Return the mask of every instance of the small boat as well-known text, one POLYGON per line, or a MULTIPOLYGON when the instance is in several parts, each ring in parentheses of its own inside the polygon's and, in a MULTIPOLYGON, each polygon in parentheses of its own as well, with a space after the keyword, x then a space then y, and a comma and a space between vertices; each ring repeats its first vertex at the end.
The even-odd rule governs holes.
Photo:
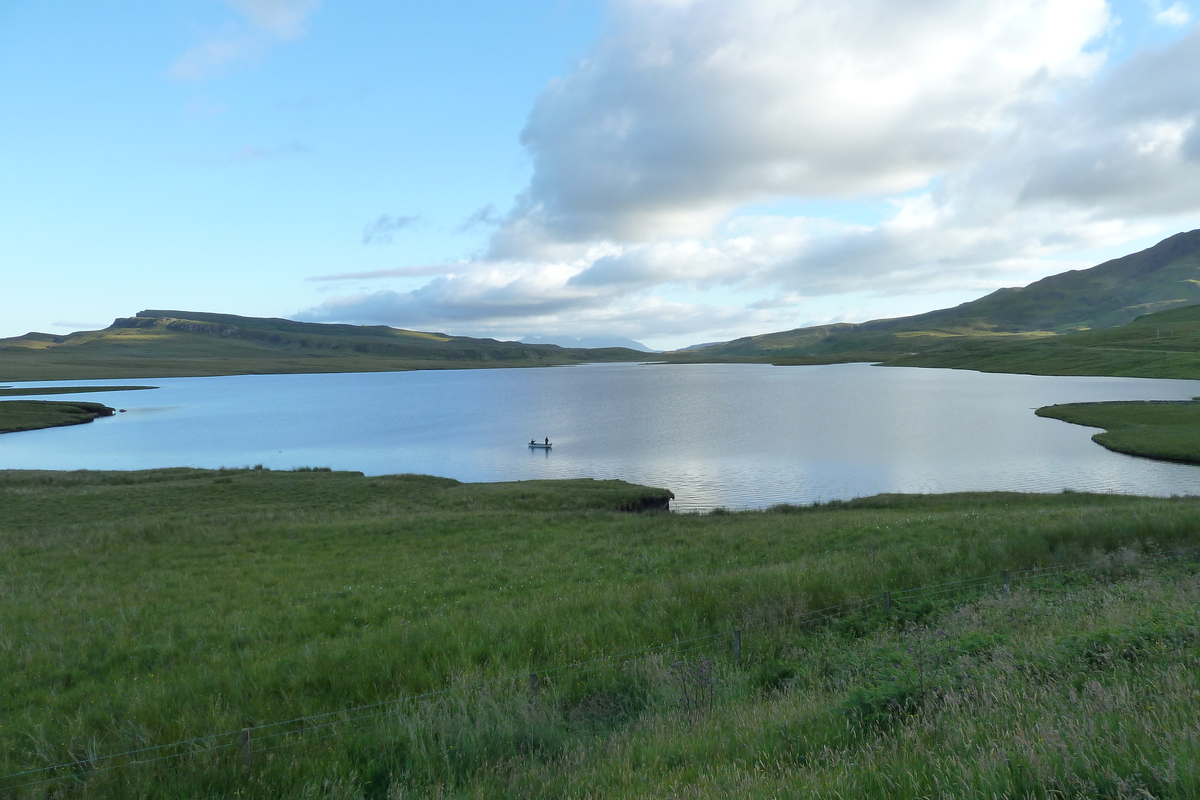
POLYGON ((552 449, 552 444, 548 442, 542 443, 531 441, 528 446, 532 449, 552 449))

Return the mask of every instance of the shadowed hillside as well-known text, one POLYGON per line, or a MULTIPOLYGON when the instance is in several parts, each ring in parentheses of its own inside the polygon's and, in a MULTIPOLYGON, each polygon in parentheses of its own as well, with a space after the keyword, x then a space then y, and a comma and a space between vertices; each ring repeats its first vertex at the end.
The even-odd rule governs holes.
POLYGON ((688 360, 720 360, 726 358, 800 359, 816 361, 885 360, 904 355, 961 346, 970 338, 983 337, 1007 347, 1072 331, 1104 329, 1120 326, 1152 312, 1200 304, 1200 230, 1177 234, 1146 250, 1084 270, 1074 270, 1051 276, 1021 288, 1003 288, 975 301, 919 315, 854 324, 832 324, 743 338, 687 352, 688 360))
POLYGON ((132 377, 156 377, 247 374, 382 371, 414 369, 557 365, 607 361, 632 361, 644 358, 644 354, 624 348, 585 349, 480 339, 373 326, 311 323, 195 312, 146 310, 133 317, 118 319, 106 329, 59 336, 37 333, 0 340, 0 380, 55 380, 132 377))

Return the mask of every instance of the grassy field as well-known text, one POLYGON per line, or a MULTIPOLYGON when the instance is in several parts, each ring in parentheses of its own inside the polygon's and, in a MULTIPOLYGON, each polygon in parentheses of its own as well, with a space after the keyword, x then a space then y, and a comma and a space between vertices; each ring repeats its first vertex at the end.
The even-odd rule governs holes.
POLYGON ((1200 379, 1200 307, 1193 306, 1147 315, 1121 327, 1023 339, 978 337, 962 339, 887 360, 888 365, 978 369, 982 371, 1058 375, 1106 375, 1135 377, 1200 379))
MULTIPOLYGON (((520 797, 931 796, 1048 795, 1055 786, 1094 796, 1145 787, 1157 797, 1195 796, 1197 713, 1195 606, 1200 594, 1192 565, 1142 566, 1147 553, 1200 544, 1200 500, 1078 495, 887 496, 821 506, 699 516, 618 511, 661 503, 667 493, 607 480, 465 485, 441 478, 254 470, 100 473, 0 472, 0 776, 72 761, 69 779, 10 790, 20 797, 520 797), (811 610, 890 591, 1088 559, 1113 554, 1101 572, 1075 584, 1018 584, 1012 596, 907 600, 807 632, 793 624, 811 610), (99 756, 232 731, 234 747, 211 749, 194 742, 180 758, 127 767, 99 756), (248 762, 236 743, 238 730, 428 692, 446 692, 404 704, 255 733, 248 762), (743 658, 733 663, 728 639, 733 628, 746 628, 743 658)), ((0 781, 0 791, 41 775, 0 781)))
POLYGON ((1123 402, 1084 403, 1055 405, 1036 409, 1039 416, 1054 418, 1078 425, 1107 429, 1091 438, 1099 444, 1114 451, 1144 457, 1188 463, 1200 463, 1200 401, 1127 401, 1123 402))
POLYGON ((54 401, 28 401, 10 400, 0 402, 0 434, 87 423, 100 416, 108 416, 114 413, 113 409, 98 403, 88 402, 54 401))

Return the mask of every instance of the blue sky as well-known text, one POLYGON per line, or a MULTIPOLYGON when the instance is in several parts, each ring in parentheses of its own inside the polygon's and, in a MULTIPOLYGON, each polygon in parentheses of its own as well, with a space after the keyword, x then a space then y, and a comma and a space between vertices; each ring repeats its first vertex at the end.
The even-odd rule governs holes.
POLYGON ((815 3, 807 0, 661 0, 393 3, 245 0, 106 4, 9 0, 0 6, 0 336, 101 327, 146 307, 375 324, 485 336, 626 336, 663 349, 816 323, 917 313, 1142 248, 1173 232, 1200 227, 1199 39, 1189 2, 1046 0, 815 3))

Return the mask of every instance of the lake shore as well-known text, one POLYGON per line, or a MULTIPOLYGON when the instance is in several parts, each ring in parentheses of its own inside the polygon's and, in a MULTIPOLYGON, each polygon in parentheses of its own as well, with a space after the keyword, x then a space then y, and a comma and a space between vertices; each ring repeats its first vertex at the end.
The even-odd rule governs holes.
POLYGON ((1116 452, 1158 460, 1200 465, 1200 402, 1194 401, 1138 401, 1064 404, 1037 408, 1037 416, 1052 418, 1078 425, 1106 429, 1091 437, 1097 444, 1116 452))
POLYGON ((33 401, 8 400, 0 402, 0 434, 27 431, 89 423, 100 417, 112 416, 117 410, 99 403, 76 401, 33 401))

